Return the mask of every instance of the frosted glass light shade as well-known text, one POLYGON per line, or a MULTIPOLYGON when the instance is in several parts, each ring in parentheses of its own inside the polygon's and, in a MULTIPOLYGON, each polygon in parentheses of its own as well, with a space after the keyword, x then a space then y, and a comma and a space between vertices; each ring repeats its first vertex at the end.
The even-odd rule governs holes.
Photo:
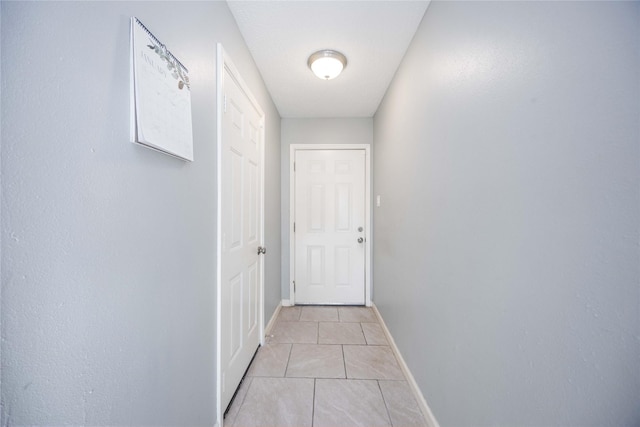
POLYGON ((332 79, 338 76, 346 66, 347 62, 346 57, 339 52, 331 50, 324 50, 313 53, 309 58, 308 65, 317 77, 326 80, 332 79))

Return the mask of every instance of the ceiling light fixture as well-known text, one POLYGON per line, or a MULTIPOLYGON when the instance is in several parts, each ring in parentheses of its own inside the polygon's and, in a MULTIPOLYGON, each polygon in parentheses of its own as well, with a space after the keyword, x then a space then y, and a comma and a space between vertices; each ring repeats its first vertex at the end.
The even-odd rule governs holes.
POLYGON ((343 54, 337 51, 328 49, 326 50, 321 50, 314 53, 308 58, 308 66, 318 78, 326 80, 332 79, 338 76, 347 65, 347 59, 343 54))

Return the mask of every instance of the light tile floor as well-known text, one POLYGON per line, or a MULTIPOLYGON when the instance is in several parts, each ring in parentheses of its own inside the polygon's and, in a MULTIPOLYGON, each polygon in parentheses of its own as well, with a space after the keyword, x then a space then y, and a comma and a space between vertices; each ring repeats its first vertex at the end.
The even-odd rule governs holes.
POLYGON ((373 310, 365 307, 344 307, 305 306, 301 307, 283 307, 265 345, 260 348, 250 367, 224 420, 224 427, 342 427, 361 426, 426 427, 424 419, 373 310))

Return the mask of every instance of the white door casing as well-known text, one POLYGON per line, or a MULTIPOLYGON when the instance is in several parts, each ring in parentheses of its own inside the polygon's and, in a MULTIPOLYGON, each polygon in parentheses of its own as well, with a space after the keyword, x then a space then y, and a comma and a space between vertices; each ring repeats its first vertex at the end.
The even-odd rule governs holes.
POLYGON ((218 45, 218 190, 217 325, 217 403, 218 425, 222 426, 222 416, 257 348, 263 342, 263 256, 258 253, 258 247, 263 246, 264 202, 264 113, 219 43, 218 45))
POLYGON ((296 145, 291 146, 291 285, 290 302, 297 304, 343 304, 370 305, 370 276, 369 272, 370 246, 370 197, 369 150, 367 145, 296 145))

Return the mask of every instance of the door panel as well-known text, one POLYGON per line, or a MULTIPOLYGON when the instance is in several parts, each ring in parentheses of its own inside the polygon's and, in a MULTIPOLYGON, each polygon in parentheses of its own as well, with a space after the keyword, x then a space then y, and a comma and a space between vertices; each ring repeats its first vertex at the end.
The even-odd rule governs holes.
POLYGON ((335 188, 336 206, 336 231, 348 232, 350 230, 351 210, 351 183, 342 183, 340 184, 336 184, 335 188))
POLYGON ((351 268, 350 261, 351 247, 337 246, 335 249, 335 282, 336 286, 349 286, 350 282, 350 274, 351 268))
POLYGON ((365 220, 365 150, 295 150, 294 214, 295 232, 294 238, 295 266, 295 302, 299 304, 365 304, 365 242, 358 242, 358 238, 364 238, 365 220))
POLYGON ((221 326, 220 362, 221 368, 221 398, 222 410, 226 408, 251 360, 260 342, 261 273, 262 258, 257 251, 262 235, 261 181, 262 177, 262 114, 254 105, 229 70, 225 66, 223 78, 223 89, 226 100, 226 107, 222 115, 221 164, 221 294, 220 316, 221 326))

